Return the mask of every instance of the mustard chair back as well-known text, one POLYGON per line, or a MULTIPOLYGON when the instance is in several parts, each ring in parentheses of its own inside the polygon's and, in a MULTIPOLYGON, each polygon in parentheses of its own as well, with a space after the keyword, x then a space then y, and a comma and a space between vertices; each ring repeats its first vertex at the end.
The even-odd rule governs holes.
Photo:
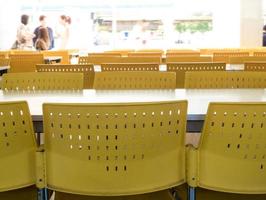
POLYGON ((9 51, 9 55, 12 54, 12 55, 17 54, 40 54, 40 51, 30 50, 11 50, 9 51))
POLYGON ((244 70, 247 71, 266 71, 266 61, 264 62, 246 62, 244 65, 244 70))
POLYGON ((200 55, 200 53, 198 52, 167 52, 166 55, 166 57, 177 57, 182 56, 182 57, 186 56, 193 57, 199 57, 200 55))
POLYGON ((146 51, 148 52, 142 51, 144 52, 139 51, 137 52, 129 52, 128 55, 130 58, 131 56, 138 57, 136 56, 143 57, 147 57, 145 56, 150 57, 162 57, 162 52, 150 52, 146 51))
POLYGON ((266 62, 266 57, 258 56, 242 56, 244 57, 240 56, 242 57, 230 57, 229 59, 229 63, 232 64, 243 64, 247 62, 266 62))
POLYGON ((0 58, 0 66, 9 66, 10 64, 10 59, 6 58, 0 58))
POLYGON ((214 52, 213 55, 213 61, 216 62, 221 62, 230 63, 230 58, 233 57, 243 57, 247 56, 245 57, 249 56, 249 52, 214 52))
POLYGON ((93 87, 93 83, 95 74, 94 67, 92 64, 84 65, 78 65, 80 64, 72 65, 54 64, 43 64, 41 65, 36 65, 37 72, 51 72, 76 73, 83 73, 83 79, 84 77, 83 83, 84 83, 83 87, 84 89, 88 89, 93 87))
POLYGON ((151 192, 165 189, 182 184, 185 180, 185 162, 184 136, 186 125, 187 101, 173 101, 171 102, 112 104, 44 104, 43 109, 44 117, 45 149, 47 178, 46 180, 48 188, 58 191, 77 194, 103 196, 108 196, 131 195, 151 192))
POLYGON ((163 54, 164 52, 164 50, 160 49, 139 49, 135 51, 138 52, 144 52, 144 53, 148 52, 155 53, 159 53, 163 54))
POLYGON ((117 53, 121 55, 122 56, 128 56, 129 51, 130 52, 134 52, 136 50, 132 49, 118 49, 116 50, 111 50, 103 52, 105 53, 117 53))
POLYGON ((2 59, 10 57, 9 56, 9 51, 0 51, 0 58, 2 59))
POLYGON ((50 51, 42 51, 42 53, 44 56, 45 57, 53 56, 57 57, 61 57, 60 65, 61 64, 70 64, 70 58, 69 51, 67 50, 57 50, 53 51, 49 50, 50 51))
POLYGON ((258 52, 259 51, 253 53, 254 57, 255 56, 265 57, 266 55, 266 51, 260 51, 258 52))
POLYGON ((36 70, 36 64, 44 64, 44 58, 43 54, 37 53, 33 53, 35 54, 11 54, 9 55, 10 61, 10 71, 11 73, 26 72, 35 72, 36 70))
POLYGON ((266 112, 266 103, 210 103, 204 125, 197 154, 198 156, 197 167, 198 177, 194 178, 197 180, 197 185, 201 187, 218 191, 237 193, 260 194, 266 194, 266 172, 265 174, 266 160, 265 150, 266 140, 265 134, 266 128, 265 124, 266 112))
POLYGON ((166 58, 166 63, 181 62, 212 62, 213 60, 211 56, 169 56, 167 57, 166 58))
POLYGON ((3 75, 2 84, 2 88, 4 92, 12 92, 16 91, 18 92, 46 90, 71 90, 69 91, 82 90, 83 88, 83 74, 81 73, 59 73, 45 72, 41 73, 37 72, 32 72, 34 73, 8 73, 3 75))
POLYGON ((176 83, 176 78, 175 73, 169 72, 144 71, 130 71, 132 72, 124 71, 117 71, 109 72, 111 71, 107 72, 103 72, 95 73, 94 85, 94 89, 111 89, 115 90, 126 89, 175 89, 176 83))
POLYGON ((120 57, 116 56, 118 57, 108 56, 81 56, 80 58, 79 56, 79 60, 78 64, 90 64, 99 65, 103 63, 119 63, 120 59, 120 57))
POLYGON ((119 52, 104 52, 100 53, 88 53, 88 56, 91 57, 98 57, 96 56, 103 57, 121 57, 121 53, 119 52))
POLYGON ((160 64, 162 61, 161 57, 151 56, 132 56, 128 57, 121 57, 117 63, 156 63, 160 64))
POLYGON ((101 71, 159 71, 159 64, 157 63, 108 63, 104 64, 101 64, 101 71))
POLYGON ((185 79, 185 88, 189 88, 194 89, 200 88, 204 89, 215 88, 219 89, 220 88, 266 88, 266 72, 259 72, 237 71, 203 71, 201 72, 186 72, 185 79))
POLYGON ((16 189, 23 188, 30 186, 35 185, 36 181, 35 162, 35 153, 37 149, 36 141, 30 114, 28 106, 26 102, 23 101, 19 102, 0 102, 0 124, 1 128, 0 145, 0 171, 1 175, 0 182, 0 192, 8 191, 16 189))
POLYGON ((179 88, 184 88, 185 84, 185 76, 186 72, 191 71, 225 71, 226 69, 226 64, 224 63, 167 63, 167 71, 174 72, 176 73, 176 87, 179 88))

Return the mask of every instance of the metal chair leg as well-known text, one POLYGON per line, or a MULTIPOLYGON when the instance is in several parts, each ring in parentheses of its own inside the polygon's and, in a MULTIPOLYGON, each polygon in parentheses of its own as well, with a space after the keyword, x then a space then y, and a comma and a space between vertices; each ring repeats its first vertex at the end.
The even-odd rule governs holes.
POLYGON ((196 188, 192 187, 188 187, 188 200, 196 200, 196 188))

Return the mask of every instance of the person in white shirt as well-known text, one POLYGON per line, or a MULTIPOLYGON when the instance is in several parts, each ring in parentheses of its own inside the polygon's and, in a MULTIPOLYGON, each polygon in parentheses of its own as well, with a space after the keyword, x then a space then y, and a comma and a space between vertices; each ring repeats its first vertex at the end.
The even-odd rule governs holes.
POLYGON ((18 28, 17 31, 17 35, 16 37, 18 45, 18 49, 25 50, 32 50, 33 48, 33 42, 32 40, 35 35, 34 35, 28 26, 29 18, 29 16, 24 14, 24 15, 21 16, 21 23, 18 28))

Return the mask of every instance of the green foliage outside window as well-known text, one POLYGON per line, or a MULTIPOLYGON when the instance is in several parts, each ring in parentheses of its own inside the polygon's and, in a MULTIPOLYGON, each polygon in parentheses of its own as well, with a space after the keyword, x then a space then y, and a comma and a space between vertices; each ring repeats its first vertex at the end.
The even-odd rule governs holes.
POLYGON ((202 33, 207 32, 212 30, 212 23, 208 21, 200 21, 196 22, 180 22, 176 24, 175 29, 177 32, 182 33, 187 31, 193 33, 200 32, 202 33))

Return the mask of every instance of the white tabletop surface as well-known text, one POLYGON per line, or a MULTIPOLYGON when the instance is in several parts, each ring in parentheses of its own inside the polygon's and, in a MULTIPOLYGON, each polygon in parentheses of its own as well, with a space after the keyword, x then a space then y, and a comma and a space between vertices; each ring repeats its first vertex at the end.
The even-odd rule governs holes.
POLYGON ((193 119, 199 117, 200 120, 206 114, 209 102, 266 102, 266 90, 262 89, 200 89, 202 90, 192 89, 187 90, 183 89, 177 89, 175 90, 114 90, 116 91, 108 90, 85 90, 78 92, 61 92, 61 93, 50 91, 52 92, 25 92, 19 94, 15 92, 12 94, 4 94, 0 90, 0 101, 11 101, 26 100, 29 105, 31 114, 35 116, 42 116, 42 105, 44 102, 55 103, 86 103, 131 102, 141 102, 160 101, 183 100, 188 100, 188 113, 193 119))

